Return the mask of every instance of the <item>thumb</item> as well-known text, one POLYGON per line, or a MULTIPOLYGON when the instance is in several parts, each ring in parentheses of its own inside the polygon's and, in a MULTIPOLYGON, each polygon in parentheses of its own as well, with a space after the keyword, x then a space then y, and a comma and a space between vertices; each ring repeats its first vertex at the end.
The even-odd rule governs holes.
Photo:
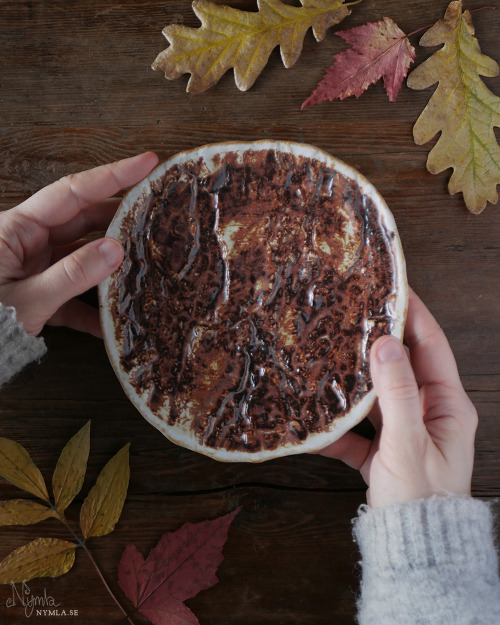
POLYGON ((37 276, 33 276, 32 297, 38 308, 49 318, 66 302, 88 290, 102 281, 116 269, 123 259, 124 252, 120 242, 110 238, 106 238, 90 242, 56 263, 37 276))
POLYGON ((382 415, 383 434, 396 437, 401 441, 408 439, 409 435, 421 433, 425 430, 418 386, 415 377, 410 361, 402 345, 398 339, 392 336, 385 336, 375 341, 370 354, 370 363, 372 380, 378 399, 382 415))

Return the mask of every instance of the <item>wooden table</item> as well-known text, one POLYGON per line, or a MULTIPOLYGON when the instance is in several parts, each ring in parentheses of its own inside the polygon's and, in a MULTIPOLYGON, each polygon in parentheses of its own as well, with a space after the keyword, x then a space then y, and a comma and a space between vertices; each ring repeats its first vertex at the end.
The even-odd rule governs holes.
MULTIPOLYGON (((250 92, 238 92, 231 72, 204 95, 186 94, 186 77, 170 82, 149 67, 165 43, 160 30, 170 22, 198 26, 187 0, 0 0, 0 87, 1 207, 9 208, 60 176, 151 149, 165 159, 176 152, 210 142, 253 139, 285 139, 315 144, 355 166, 377 186, 395 215, 407 258, 409 280, 443 326, 455 352, 463 382, 480 414, 473 494, 488 499, 500 496, 500 210, 490 205, 479 217, 468 214, 461 197, 447 194, 449 172, 433 176, 424 169, 429 146, 416 147, 412 139, 412 126, 433 90, 415 92, 404 86, 396 103, 389 103, 380 83, 357 100, 327 103, 301 111, 300 107, 344 43, 330 31, 320 45, 308 33, 302 55, 292 70, 283 68, 277 50, 250 92)), ((131 482, 122 517, 114 533, 89 541, 92 553, 123 604, 130 606, 117 584, 117 564, 126 543, 133 542, 145 555, 165 531, 226 513, 240 504, 243 508, 232 527, 219 572, 220 584, 187 602, 203 625, 317 625, 354 623, 358 552, 351 538, 350 522, 366 494, 361 476, 338 462, 314 456, 284 458, 261 465, 219 463, 171 444, 139 415, 120 388, 100 341, 68 330, 47 327, 43 332, 49 351, 42 364, 30 366, 0 395, 0 434, 26 445, 48 481, 64 443, 87 421, 92 418, 91 454, 83 494, 89 490, 106 461, 126 442, 131 441, 131 482)), ((27 621, 22 608, 6 608, 10 587, 0 586, 0 623, 41 623, 116 624, 122 618, 84 552, 78 552, 74 569, 59 579, 34 579, 29 585, 34 595, 50 594, 65 610, 78 610, 78 618, 34 617, 27 621)), ((441 18, 448 0, 362 1, 339 28, 347 28, 390 15, 407 33, 441 18)), ((57 521, 51 519, 38 526, 0 528, 0 557, 37 536, 66 536, 57 521)), ((474 19, 482 51, 499 61, 500 10, 476 13, 474 19)), ((19 491, 2 480, 0 498, 19 497, 19 491)), ((231 0, 232 7, 254 10, 254 0, 231 0)), ((81 496, 68 512, 69 519, 76 524, 81 496)), ((500 94, 500 79, 487 79, 488 86, 500 94)), ((485 4, 479 0, 469 0, 465 6, 471 10, 485 4)), ((429 49, 418 48, 417 63, 427 57, 429 49)), ((135 614, 134 623, 147 622, 135 614)))

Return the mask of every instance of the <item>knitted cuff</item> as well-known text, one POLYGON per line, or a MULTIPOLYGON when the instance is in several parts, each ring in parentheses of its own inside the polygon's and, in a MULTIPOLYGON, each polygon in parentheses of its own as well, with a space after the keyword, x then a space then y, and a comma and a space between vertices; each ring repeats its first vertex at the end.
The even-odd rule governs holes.
POLYGON ((396 570, 410 566, 413 569, 422 567, 426 568, 451 561, 468 563, 471 559, 492 568, 496 563, 496 553, 485 538, 492 536, 493 520, 489 504, 470 497, 436 496, 431 498, 374 509, 363 507, 353 525, 354 535, 362 553, 364 566, 368 567, 375 566, 396 570))
POLYGON ((498 558, 494 544, 493 521, 490 505, 470 497, 436 496, 429 499, 371 509, 363 507, 354 523, 353 531, 362 555, 362 578, 358 620, 361 625, 396 625, 473 624, 482 625, 500 621, 500 582, 498 574, 498 558))
POLYGON ((26 365, 35 360, 39 360, 46 353, 47 349, 43 338, 31 336, 25 332, 21 323, 18 323, 16 319, 16 310, 12 307, 5 307, 0 302, 0 387, 4 385, 16 375, 26 365))

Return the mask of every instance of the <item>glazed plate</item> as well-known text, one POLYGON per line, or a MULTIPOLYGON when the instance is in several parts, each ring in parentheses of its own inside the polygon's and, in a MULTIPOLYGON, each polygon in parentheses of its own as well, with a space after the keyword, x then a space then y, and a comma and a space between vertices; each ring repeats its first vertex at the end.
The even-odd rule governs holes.
POLYGON ((358 171, 315 147, 291 142, 259 142, 212 144, 178 154, 162 164, 125 196, 107 234, 123 243, 126 257, 119 270, 99 286, 102 328, 110 361, 127 395, 143 416, 171 441, 221 461, 262 461, 286 455, 320 450, 338 439, 367 415, 375 400, 369 370, 369 349, 378 336, 390 333, 402 339, 408 296, 404 257, 392 213, 374 187, 358 171))

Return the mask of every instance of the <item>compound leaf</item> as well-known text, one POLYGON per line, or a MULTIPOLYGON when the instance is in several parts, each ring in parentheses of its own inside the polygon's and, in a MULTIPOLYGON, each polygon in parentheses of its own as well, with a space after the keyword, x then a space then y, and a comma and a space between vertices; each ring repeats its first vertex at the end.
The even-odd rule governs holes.
POLYGON ((129 450, 130 444, 127 444, 108 462, 101 472, 95 484, 82 504, 80 515, 80 526, 85 539, 92 536, 100 536, 110 533, 114 528, 121 514, 128 488, 130 474, 129 463, 129 450))
POLYGON ((35 524, 48 518, 57 518, 57 513, 52 509, 48 508, 44 505, 30 500, 14 499, 15 500, 0 501, 0 526, 17 525, 26 525, 35 524))
POLYGON ((82 487, 85 475, 89 453, 90 445, 90 421, 70 439, 62 451, 55 469, 52 480, 53 490, 57 510, 62 514, 80 491, 82 487))
POLYGON ((11 552, 0 564, 0 584, 16 583, 26 581, 36 577, 55 577, 66 573, 73 565, 75 558, 75 552, 76 544, 55 538, 39 538, 11 552))
POLYGON ((16 486, 48 502, 49 498, 45 482, 40 472, 27 451, 23 446, 7 438, 0 438, 0 475, 16 486))

